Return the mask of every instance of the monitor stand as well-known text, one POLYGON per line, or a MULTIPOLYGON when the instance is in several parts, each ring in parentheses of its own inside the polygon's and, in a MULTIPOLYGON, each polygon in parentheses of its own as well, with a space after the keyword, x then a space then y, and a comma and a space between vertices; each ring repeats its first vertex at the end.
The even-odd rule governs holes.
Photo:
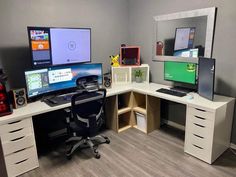
POLYGON ((194 89, 182 87, 180 86, 174 86, 169 89, 173 90, 185 93, 187 94, 187 93, 195 91, 194 90, 194 89))

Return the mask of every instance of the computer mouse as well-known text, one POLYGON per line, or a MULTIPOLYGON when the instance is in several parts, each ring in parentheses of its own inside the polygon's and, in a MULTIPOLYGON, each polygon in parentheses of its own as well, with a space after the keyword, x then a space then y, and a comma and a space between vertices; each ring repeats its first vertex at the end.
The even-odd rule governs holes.
POLYGON ((194 98, 193 95, 187 95, 187 97, 186 97, 188 100, 192 100, 194 98))

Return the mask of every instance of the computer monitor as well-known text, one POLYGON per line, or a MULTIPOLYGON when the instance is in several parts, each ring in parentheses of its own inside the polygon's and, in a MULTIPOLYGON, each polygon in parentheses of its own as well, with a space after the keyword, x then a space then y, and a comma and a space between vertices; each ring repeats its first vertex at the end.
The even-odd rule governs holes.
POLYGON ((174 51, 182 50, 187 49, 192 49, 194 46, 195 27, 184 27, 182 28, 176 28, 175 36, 174 51))
POLYGON ((41 27, 27 27, 28 31, 29 45, 30 47, 32 64, 33 68, 42 68, 52 66, 70 64, 78 63, 91 62, 91 28, 63 28, 41 27))
POLYGON ((172 81, 185 83, 192 84, 196 84, 196 67, 197 67, 196 63, 185 62, 169 61, 165 61, 164 64, 164 79, 168 81, 172 81))
POLYGON ((58 91, 74 89, 77 87, 76 82, 77 79, 81 77, 93 75, 97 75, 98 77, 98 82, 101 87, 102 85, 102 65, 101 63, 98 63, 94 64, 80 64, 74 65, 60 66, 34 70, 25 72, 25 77, 27 89, 27 92, 28 98, 31 98, 44 95, 45 94, 54 93, 58 91))
POLYGON ((179 50, 174 52, 174 56, 184 57, 188 57, 197 58, 198 56, 198 49, 197 48, 195 49, 189 49, 179 50))
POLYGON ((213 100, 214 96, 214 90, 215 72, 215 59, 208 58, 204 58, 200 57, 199 59, 198 68, 198 93, 199 95, 204 97, 210 100, 213 100))

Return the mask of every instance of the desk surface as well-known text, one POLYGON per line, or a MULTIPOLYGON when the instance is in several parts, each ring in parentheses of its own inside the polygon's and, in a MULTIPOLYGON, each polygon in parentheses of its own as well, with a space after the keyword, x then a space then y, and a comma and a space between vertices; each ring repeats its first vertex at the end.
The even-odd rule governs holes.
MULTIPOLYGON (((214 100, 215 101, 210 101, 200 96, 196 93, 190 93, 193 97, 193 99, 188 99, 188 96, 180 97, 170 95, 162 93, 156 92, 157 89, 164 88, 168 88, 169 86, 159 84, 151 83, 150 84, 134 83, 135 84, 119 85, 114 86, 110 89, 107 89, 107 97, 116 95, 131 91, 137 92, 148 95, 175 102, 187 105, 196 105, 203 108, 208 108, 208 109, 213 111, 218 108, 229 102, 234 100, 236 98, 222 96, 218 95, 215 95, 214 100)), ((14 110, 12 114, 7 116, 0 117, 0 125, 5 123, 9 121, 18 120, 29 117, 41 114, 48 112, 57 110, 65 108, 70 106, 70 103, 65 104, 52 107, 48 106, 46 103, 39 101, 35 101, 37 102, 29 103, 27 106, 14 110)))

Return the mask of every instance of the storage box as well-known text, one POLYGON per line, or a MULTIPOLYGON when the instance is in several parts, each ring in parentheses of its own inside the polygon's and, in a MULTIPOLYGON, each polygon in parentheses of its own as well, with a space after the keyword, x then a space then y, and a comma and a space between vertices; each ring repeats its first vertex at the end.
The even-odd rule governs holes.
POLYGON ((147 125, 145 115, 141 114, 142 113, 135 112, 136 116, 137 126, 137 128, 145 132, 146 132, 146 129, 147 125))
POLYGON ((135 65, 140 65, 140 47, 138 46, 124 46, 126 47, 121 47, 120 50, 120 64, 121 66, 130 65, 128 66, 132 65, 134 66, 135 65))

